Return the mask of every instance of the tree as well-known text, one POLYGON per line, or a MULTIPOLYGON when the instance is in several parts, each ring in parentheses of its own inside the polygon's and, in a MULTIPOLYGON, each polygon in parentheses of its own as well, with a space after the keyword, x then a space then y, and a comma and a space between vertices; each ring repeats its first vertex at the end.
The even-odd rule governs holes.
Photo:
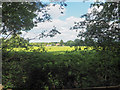
POLYGON ((22 47, 26 48, 29 43, 28 41, 18 35, 14 36, 13 34, 11 37, 12 38, 6 39, 8 40, 3 40, 3 44, 4 44, 3 47, 4 48, 15 48, 22 47), (4 43, 4 42, 5 42, 6 43, 4 43))
POLYGON ((63 40, 60 40, 60 45, 62 46, 64 44, 63 40))
POLYGON ((72 47, 74 44, 75 43, 71 40, 68 41, 64 44, 67 46, 68 46, 72 47))
MULTIPOLYGON (((37 7, 36 3, 22 2, 4 2, 2 5, 2 19, 3 25, 2 34, 7 34, 7 32, 10 32, 10 34, 17 34, 21 32, 21 30, 25 31, 29 30, 35 26, 36 22, 33 21, 33 20, 37 15, 35 13, 38 9, 38 5, 37 7)), ((44 6, 41 2, 40 5, 42 7, 44 6)))
MULTIPOLYGON (((2 34, 5 34, 9 36, 9 35, 16 34, 21 34, 21 31, 27 31, 31 30, 34 26, 36 26, 38 22, 43 22, 47 20, 51 20, 51 18, 46 9, 42 7, 46 7, 47 5, 48 4, 44 4, 40 2, 3 2, 2 7, 2 24, 3 22, 2 26, 3 24, 2 34), (43 14, 43 16, 41 17, 37 16, 39 12, 42 12, 43 14)), ((60 10, 63 9, 61 6, 65 6, 66 5, 65 3, 61 1, 60 3, 61 7, 60 5, 60 10)), ((51 37, 55 35, 51 35, 51 33, 55 34, 56 33, 58 32, 51 30, 53 31, 49 32, 50 35, 47 35, 51 37), (55 33, 53 33, 54 31, 55 33)), ((54 6, 57 4, 53 4, 54 6)), ((62 11, 61 13, 63 13, 62 11)))
POLYGON ((119 15, 120 9, 120 3, 114 2, 104 2, 106 3, 101 2, 97 2, 93 4, 92 3, 91 8, 93 8, 92 12, 90 13, 88 13, 82 16, 83 17, 86 19, 82 22, 76 23, 72 29, 80 29, 78 28, 86 29, 86 31, 85 32, 81 32, 77 35, 80 37, 91 39, 95 41, 97 43, 96 46, 100 46, 104 48, 103 49, 109 48, 109 50, 113 47, 117 49, 119 48, 120 40, 120 33, 119 35, 120 25, 119 27, 120 19, 119 15), (101 10, 97 10, 101 8, 102 8, 101 10))
MULTIPOLYGON (((2 21, 3 25, 2 23, 3 28, 1 32, 1 33, 7 37, 3 38, 6 39, 11 35, 13 35, 15 38, 17 35, 18 34, 22 34, 21 30, 22 31, 28 31, 30 30, 37 25, 38 22, 43 22, 47 20, 51 20, 51 18, 47 11, 43 8, 47 6, 47 5, 40 2, 3 2, 2 7, 2 21), (42 12, 43 14, 43 16, 41 17, 37 16, 39 12, 42 12)), ((44 35, 45 31, 41 31, 43 32, 39 34, 39 35, 35 37, 31 37, 31 39, 28 38, 27 40, 29 41, 36 38, 37 37, 41 38, 50 36, 51 37, 56 36, 54 35, 59 34, 61 33, 57 30, 56 29, 55 25, 52 30, 47 33, 49 34, 45 34, 44 35)), ((65 3, 61 2, 61 6, 65 5, 63 4, 65 3)), ((62 8, 63 7, 60 7, 60 11, 62 8)), ((55 3, 54 6, 56 5, 55 3)))
POLYGON ((95 44, 96 44, 94 40, 89 38, 85 38, 84 43, 85 46, 95 46, 95 44))
POLYGON ((25 39, 24 41, 23 38, 18 37, 18 34, 21 34, 21 31, 27 31, 33 28, 37 23, 36 21, 39 19, 34 19, 37 17, 37 13, 35 12, 38 12, 40 10, 40 6, 42 8, 46 5, 43 5, 40 1, 39 3, 35 2, 29 3, 31 2, 3 2, 2 5, 2 24, 3 28, 1 32, 3 36, 4 35, 7 36, 2 39, 3 43, 2 46, 2 50, 6 52, 6 48, 9 48, 11 46, 12 48, 17 46, 17 48, 19 44, 21 47, 21 43, 23 46, 23 44, 27 44, 25 39), (9 40, 8 37, 11 35, 12 36, 9 40))
POLYGON ((75 46, 80 46, 80 40, 79 39, 76 39, 74 40, 75 46))

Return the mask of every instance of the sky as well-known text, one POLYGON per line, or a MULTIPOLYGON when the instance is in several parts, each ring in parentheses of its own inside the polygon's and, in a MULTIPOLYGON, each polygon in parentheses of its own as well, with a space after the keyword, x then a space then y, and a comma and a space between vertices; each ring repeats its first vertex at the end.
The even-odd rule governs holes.
MULTIPOLYGON (((50 5, 46 7, 45 8, 51 16, 52 18, 52 22, 46 21, 47 22, 42 22, 37 24, 37 27, 34 27, 33 29, 26 33, 27 32, 23 32, 22 36, 25 38, 31 38, 35 37, 35 36, 40 34, 43 30, 46 30, 46 33, 53 28, 54 25, 58 31, 59 30, 62 33, 60 34, 55 35, 57 36, 44 38, 39 39, 37 38, 33 40, 29 41, 32 42, 60 42, 58 41, 63 40, 65 42, 69 40, 74 40, 78 38, 77 36, 79 32, 78 32, 75 30, 68 30, 74 25, 74 21, 75 22, 83 21, 84 19, 85 18, 80 18, 81 15, 85 14, 90 11, 90 6, 91 2, 66 2, 67 6, 62 9, 63 14, 61 14, 61 11, 59 9, 60 5, 58 4, 54 6, 53 7, 53 3, 50 3, 50 5)), ((43 15, 41 14, 43 13, 39 13, 38 16, 38 17, 43 15)))

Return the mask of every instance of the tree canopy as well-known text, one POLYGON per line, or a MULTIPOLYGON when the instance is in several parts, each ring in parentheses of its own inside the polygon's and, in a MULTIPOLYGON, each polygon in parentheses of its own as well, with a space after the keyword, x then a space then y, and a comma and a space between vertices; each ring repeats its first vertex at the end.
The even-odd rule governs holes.
MULTIPOLYGON (((1 5, 3 6, 2 12, 2 16, 3 28, 2 33, 5 34, 8 32, 15 33, 20 33, 21 30, 29 30, 34 27, 35 23, 34 21, 33 23, 33 18, 37 17, 36 16, 36 15, 35 13, 38 7, 37 8, 36 3, 19 2, 5 2, 1 5)), ((42 3, 41 6, 43 7, 42 3)))
MULTIPOLYGON (((15 34, 21 34, 21 31, 28 31, 30 30, 37 25, 37 23, 46 21, 47 20, 51 20, 51 16, 49 15, 47 11, 44 7, 48 6, 47 4, 40 2, 3 2, 2 7, 2 21, 3 25, 2 23, 3 28, 2 30, 2 34, 10 35, 15 34), (43 13, 42 17, 38 16, 39 11, 40 12, 43 13)), ((60 32, 54 28, 56 26, 54 26, 52 30, 46 35, 44 35, 44 31, 42 31, 42 32, 39 36, 39 38, 41 38, 45 36, 45 37, 48 36, 52 37, 57 34, 60 34, 60 32)), ((60 4, 60 8, 59 8, 60 10, 62 14, 63 12, 61 10, 62 8, 63 10, 62 6, 66 6, 66 4, 65 3, 61 1, 60 4)), ((57 3, 53 4, 53 6, 57 5, 55 4, 57 3)), ((36 37, 38 37, 37 35, 36 37)), ((34 38, 33 36, 32 38, 34 38)))
POLYGON ((93 8, 92 12, 90 13, 88 13, 82 16, 83 18, 84 16, 85 20, 81 22, 76 23, 72 28, 73 29, 80 29, 78 28, 86 29, 86 31, 84 32, 79 32, 78 36, 84 38, 92 39, 97 42, 97 45, 104 47, 108 46, 108 47, 112 46, 116 47, 120 46, 117 44, 120 43, 120 33, 119 35, 120 29, 120 19, 119 15, 120 9, 120 3, 114 2, 104 2, 106 3, 101 2, 97 2, 93 4, 91 4, 91 8, 93 8), (101 7, 101 11, 100 9, 101 7))
POLYGON ((62 46, 64 44, 63 40, 60 40, 60 45, 62 46))

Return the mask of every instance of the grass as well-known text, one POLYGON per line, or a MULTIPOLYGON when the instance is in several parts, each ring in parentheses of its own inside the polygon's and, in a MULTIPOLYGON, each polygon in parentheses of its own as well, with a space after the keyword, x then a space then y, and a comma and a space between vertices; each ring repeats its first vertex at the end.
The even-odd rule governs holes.
MULTIPOLYGON (((62 53, 60 52, 70 51, 74 51, 75 49, 76 48, 77 48, 83 51, 86 50, 93 50, 93 47, 83 46, 76 47, 72 46, 74 47, 66 46, 52 46, 38 47, 34 46, 36 47, 31 46, 33 47, 29 46, 28 49, 24 48, 19 48, 21 47, 17 48, 13 48, 12 51, 17 51, 17 52, 21 51, 30 52, 36 51, 40 52, 44 51, 49 52, 58 52, 62 53)), ((11 49, 7 49, 8 51, 11 49)))

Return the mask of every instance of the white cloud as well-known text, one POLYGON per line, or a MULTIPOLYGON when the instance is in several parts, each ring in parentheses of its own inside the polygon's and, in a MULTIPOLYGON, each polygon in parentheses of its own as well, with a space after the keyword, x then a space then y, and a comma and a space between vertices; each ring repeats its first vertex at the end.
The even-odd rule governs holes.
POLYGON ((36 37, 36 34, 33 32, 28 32, 22 31, 22 35, 20 35, 26 39, 29 38, 30 39, 36 37))
POLYGON ((70 30, 68 29, 74 25, 74 21, 75 22, 79 21, 77 22, 82 21, 85 19, 83 18, 77 18, 72 16, 68 18, 65 19, 67 20, 62 21, 64 20, 57 19, 53 19, 52 22, 48 22, 48 21, 40 23, 38 23, 38 26, 33 28, 32 30, 27 33, 29 34, 26 34, 25 38, 32 38, 36 36, 42 32, 44 30, 48 30, 48 31, 52 29, 53 27, 54 26, 55 26, 57 30, 61 32, 61 34, 59 34, 51 38, 50 37, 44 38, 39 39, 41 40, 37 39, 30 41, 33 42, 47 42, 56 41, 60 41, 62 39, 64 41, 73 40, 77 38, 78 32, 77 32, 74 30, 70 30))
MULTIPOLYGON (((55 26, 58 31, 62 33, 60 34, 59 34, 51 38, 52 37, 42 38, 40 40, 37 38, 33 40, 30 41, 33 42, 47 42, 56 41, 60 41, 62 39, 64 41, 73 40, 77 38, 78 32, 77 32, 74 30, 69 30, 71 26, 72 27, 74 25, 74 21, 75 22, 83 21, 85 19, 83 18, 77 18, 73 16, 66 18, 66 20, 63 20, 65 21, 59 19, 59 17, 64 15, 65 13, 65 9, 66 8, 62 7, 64 9, 60 9, 60 5, 58 4, 57 3, 54 7, 52 3, 51 3, 50 5, 44 8, 51 16, 52 18, 52 22, 48 21, 42 22, 37 24, 37 27, 35 27, 27 33, 24 32, 23 36, 25 37, 23 38, 30 38, 30 39, 35 37, 39 35, 42 31, 46 30, 47 31, 46 33, 53 29, 53 26, 55 26), (62 10, 63 14, 62 15, 60 10, 62 10)), ((42 13, 39 13, 38 17, 39 16, 43 17, 42 16, 42 13)))
POLYGON ((98 8, 97 6, 93 6, 95 7, 92 7, 88 9, 88 13, 91 13, 95 10, 99 12, 103 9, 103 6, 101 6, 98 8))
POLYGON ((120 0, 106 0, 106 2, 119 2, 120 0))
POLYGON ((43 8, 42 7, 42 12, 37 13, 39 18, 40 16, 42 18, 45 12, 49 14, 51 18, 57 19, 58 18, 61 16, 64 16, 65 15, 65 11, 66 9, 62 6, 58 5, 60 4, 55 4, 51 3, 49 5, 43 8), (64 13, 61 13, 62 12, 64 13))
POLYGON ((82 18, 77 18, 72 16, 66 19, 67 24, 69 27, 74 25, 74 22, 84 21, 86 19, 82 18))
POLYGON ((107 0, 94 0, 94 2, 105 2, 107 0))
MULTIPOLYGON (((52 19, 58 19, 60 17, 65 15, 65 11, 67 10, 62 6, 60 4, 53 4, 53 3, 50 3, 49 5, 46 6, 47 6, 41 9, 43 11, 39 12, 38 11, 36 13, 37 14, 37 18, 43 18, 44 19, 45 16, 43 15, 47 14, 50 15, 50 18, 52 18, 52 19), (61 12, 63 12, 62 14, 61 12)), ((36 19, 33 20, 36 21, 36 19)), ((49 16, 48 16, 49 17, 49 16)), ((47 23, 47 22, 46 22, 47 23)), ((49 22, 48 23, 49 23, 49 22)))
POLYGON ((50 14, 52 18, 59 18, 59 17, 64 15, 65 11, 65 8, 60 6, 61 5, 57 4, 54 6, 52 5, 55 5, 51 3, 50 5, 45 8, 47 9, 49 14, 50 14), (62 11, 63 13, 64 14, 61 13, 62 11), (61 8, 60 9, 60 7, 61 7, 61 8), (64 9, 61 9, 62 8, 64 9))

